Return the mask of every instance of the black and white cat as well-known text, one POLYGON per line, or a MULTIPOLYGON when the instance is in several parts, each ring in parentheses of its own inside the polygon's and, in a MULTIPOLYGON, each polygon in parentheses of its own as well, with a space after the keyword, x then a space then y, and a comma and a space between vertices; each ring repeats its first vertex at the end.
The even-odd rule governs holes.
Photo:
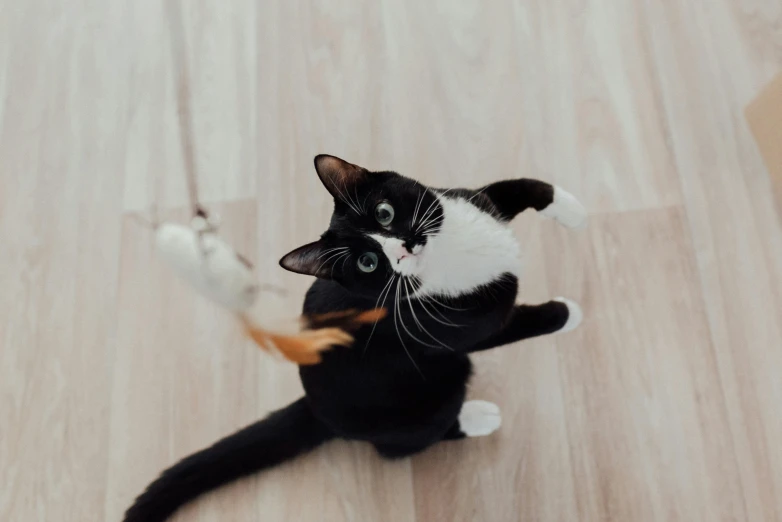
POLYGON ((315 157, 316 172, 336 201, 329 228, 318 241, 302 246, 282 258, 281 265, 288 270, 317 277, 304 302, 304 314, 321 314, 348 309, 388 308, 388 317, 355 333, 355 345, 326 352, 321 364, 299 368, 307 396, 170 467, 140 496, 126 514, 125 521, 162 521, 188 500, 237 478, 274 466, 334 438, 368 441, 383 457, 398 458, 414 454, 442 440, 489 435, 502 423, 498 406, 482 400, 464 401, 472 366, 468 354, 549 333, 573 330, 583 318, 579 305, 562 297, 539 305, 516 304, 520 247, 507 223, 519 213, 531 207, 573 229, 586 224, 586 209, 568 192, 539 180, 525 179, 501 181, 476 190, 431 188, 393 172, 372 172, 332 156, 322 155, 315 157))

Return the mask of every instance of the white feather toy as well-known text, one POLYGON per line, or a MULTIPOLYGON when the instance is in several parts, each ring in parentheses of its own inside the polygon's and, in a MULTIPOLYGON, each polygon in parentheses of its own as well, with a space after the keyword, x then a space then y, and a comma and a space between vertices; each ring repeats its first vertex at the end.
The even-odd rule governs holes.
POLYGON ((233 311, 243 313, 250 309, 254 303, 258 292, 258 286, 255 281, 249 265, 226 243, 216 235, 216 230, 209 228, 204 218, 196 217, 190 227, 173 223, 164 223, 158 226, 155 235, 156 249, 161 258, 179 275, 204 296, 233 311))
POLYGON ((337 345, 349 345, 354 339, 343 329, 354 329, 363 324, 375 322, 385 316, 385 310, 356 311, 352 310, 321 316, 305 317, 300 326, 306 330, 289 335, 273 332, 257 326, 249 317, 248 312, 255 302, 260 290, 254 278, 251 264, 218 236, 218 223, 199 203, 188 86, 187 81, 188 76, 184 52, 185 44, 180 10, 176 0, 166 0, 171 32, 172 55, 176 65, 178 117, 183 159, 193 217, 190 226, 173 223, 151 223, 155 233, 156 250, 160 257, 176 274, 204 296, 228 309, 237 316, 249 337, 262 348, 277 353, 298 364, 315 364, 321 360, 321 352, 337 345))

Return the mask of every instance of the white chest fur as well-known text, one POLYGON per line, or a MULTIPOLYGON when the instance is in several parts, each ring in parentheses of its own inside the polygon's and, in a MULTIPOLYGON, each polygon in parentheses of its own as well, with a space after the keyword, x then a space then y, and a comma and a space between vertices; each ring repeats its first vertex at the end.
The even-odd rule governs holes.
POLYGON ((423 250, 419 275, 423 283, 418 293, 456 296, 467 293, 482 285, 488 284, 506 273, 520 276, 520 246, 511 229, 463 198, 451 198, 447 196, 438 196, 444 215, 440 232, 429 239, 423 250))

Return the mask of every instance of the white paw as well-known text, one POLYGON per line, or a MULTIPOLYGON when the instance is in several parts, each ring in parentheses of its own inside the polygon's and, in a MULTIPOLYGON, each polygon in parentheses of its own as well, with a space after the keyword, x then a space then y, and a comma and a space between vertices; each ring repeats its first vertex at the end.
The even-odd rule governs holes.
POLYGON ((583 319, 583 313, 581 307, 575 302, 569 299, 562 297, 558 297, 553 300, 564 303, 568 307, 569 315, 566 324, 558 332, 568 332, 573 330, 580 325, 583 319))
POLYGON ((558 186, 555 186, 553 202, 539 213, 543 215, 554 219, 563 225, 570 228, 582 228, 586 226, 588 214, 584 206, 580 203, 576 197, 558 186))
POLYGON ((487 401, 479 400, 470 400, 463 404, 458 417, 460 429, 463 433, 469 437, 485 436, 490 434, 497 430, 501 424, 501 417, 499 407, 495 404, 487 401))

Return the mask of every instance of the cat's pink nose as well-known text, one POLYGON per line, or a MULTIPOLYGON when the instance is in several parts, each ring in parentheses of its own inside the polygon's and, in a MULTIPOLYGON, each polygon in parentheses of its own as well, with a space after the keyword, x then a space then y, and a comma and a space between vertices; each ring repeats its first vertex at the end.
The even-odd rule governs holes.
POLYGON ((407 257, 409 257, 413 254, 404 246, 400 245, 395 248, 395 250, 393 254, 397 261, 398 262, 407 257))

